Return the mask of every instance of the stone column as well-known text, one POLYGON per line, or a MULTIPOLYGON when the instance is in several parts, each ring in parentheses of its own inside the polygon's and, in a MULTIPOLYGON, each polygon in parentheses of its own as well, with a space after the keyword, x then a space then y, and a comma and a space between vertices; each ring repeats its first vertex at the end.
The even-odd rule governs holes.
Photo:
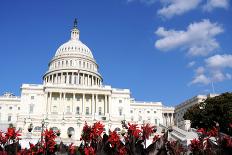
POLYGON ((54 74, 52 74, 51 77, 51 83, 54 83, 54 80, 53 82, 54 78, 54 74))
POLYGON ((91 77, 91 86, 93 86, 93 74, 91 77))
POLYGON ((48 91, 45 95, 46 101, 46 105, 45 109, 46 107, 45 111, 46 109, 46 115, 48 112, 48 103, 49 105, 48 100, 48 91))
POLYGON ((51 109, 52 101, 52 92, 50 92, 49 101, 50 102, 49 105, 49 111, 47 112, 51 113, 51 109))
POLYGON ((80 82, 79 84, 80 79, 79 81, 80 75, 79 77, 80 73, 81 72, 78 72, 77 77, 77 83, 79 86, 80 82))
POLYGON ((103 96, 105 97, 104 104, 104 114, 105 116, 107 109, 106 111, 107 107, 107 95, 103 96))
POLYGON ((111 105, 112 99, 111 101, 111 96, 109 96, 109 97, 108 110, 109 110, 108 113, 111 113, 111 105))
POLYGON ((63 114, 61 113, 63 108, 62 107, 62 93, 59 93, 59 112, 58 110, 59 114, 63 114))
POLYGON ((94 94, 92 94, 91 107, 91 114, 94 115, 95 115, 94 108, 95 110, 94 98, 94 94))
POLYGON ((109 114, 109 95, 107 95, 107 114, 109 114))
POLYGON ((66 82, 66 84, 69 84, 69 75, 67 71, 66 82))
POLYGON ((71 84, 74 84, 74 75, 72 71, 71 76, 71 84))
POLYGON ((63 107, 62 105, 63 109, 63 113, 65 113, 66 105, 65 107, 66 97, 66 93, 63 93, 63 105, 62 103, 63 107))
POLYGON ((95 108, 95 112, 96 114, 96 110, 99 104, 98 101, 98 94, 96 94, 96 101, 95 108))
POLYGON ((72 114, 76 113, 75 112, 74 104, 75 98, 75 93, 73 93, 72 104, 72 114))
POLYGON ((83 92, 82 97, 82 114, 86 114, 84 112, 84 104, 85 98, 85 94, 83 92))

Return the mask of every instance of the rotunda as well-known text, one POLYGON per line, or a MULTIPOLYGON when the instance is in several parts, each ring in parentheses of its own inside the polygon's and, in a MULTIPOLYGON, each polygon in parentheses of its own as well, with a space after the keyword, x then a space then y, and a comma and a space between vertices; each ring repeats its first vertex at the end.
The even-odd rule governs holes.
POLYGON ((103 80, 99 72, 98 71, 98 65, 95 60, 91 51, 85 44, 80 41, 80 32, 77 27, 77 20, 75 19, 73 28, 71 31, 71 37, 69 41, 61 45, 57 50, 54 57, 52 59, 49 64, 49 68, 48 70, 43 77, 44 83, 45 84, 61 84, 77 86, 86 86, 90 87, 95 86, 101 86, 103 80))

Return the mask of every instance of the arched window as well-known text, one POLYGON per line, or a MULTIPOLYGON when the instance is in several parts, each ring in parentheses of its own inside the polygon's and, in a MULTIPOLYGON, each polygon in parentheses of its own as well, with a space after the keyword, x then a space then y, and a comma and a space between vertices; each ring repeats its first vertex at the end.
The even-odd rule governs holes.
POLYGON ((89 115, 89 107, 86 107, 86 115, 89 115))
POLYGON ((98 111, 99 115, 102 115, 102 108, 100 106, 98 111))
POLYGON ((70 66, 72 66, 72 60, 70 60, 70 66))
POLYGON ((73 127, 69 127, 67 130, 67 134, 72 136, 75 135, 75 131, 73 127))
POLYGON ((78 105, 76 108, 76 114, 78 114, 79 116, 80 112, 80 107, 78 105))

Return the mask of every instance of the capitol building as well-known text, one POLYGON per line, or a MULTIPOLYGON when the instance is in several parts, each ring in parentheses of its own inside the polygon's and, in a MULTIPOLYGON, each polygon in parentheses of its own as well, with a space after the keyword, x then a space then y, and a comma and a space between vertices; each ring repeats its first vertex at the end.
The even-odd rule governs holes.
POLYGON ((121 122, 123 120, 130 122, 139 124, 148 123, 158 126, 161 125, 168 126, 173 125, 173 119, 174 107, 166 107, 160 102, 149 102, 137 101, 132 97, 129 89, 122 89, 114 88, 108 85, 104 85, 102 75, 98 72, 99 67, 94 57, 92 52, 80 39, 80 32, 77 27, 76 19, 75 21, 71 33, 70 39, 59 47, 56 51, 54 56, 48 64, 48 68, 43 77, 43 84, 21 84, 21 96, 15 96, 11 93, 7 92, 0 96, 0 129, 4 130, 11 122, 16 128, 20 129, 24 137, 28 136, 28 128, 32 127, 31 136, 35 138, 40 138, 42 128, 42 124, 44 124, 44 128, 52 128, 55 130, 60 130, 62 139, 69 139, 78 140, 80 137, 82 128, 85 122, 91 124, 97 121, 100 121, 104 123, 106 131, 111 130, 122 131, 121 122))

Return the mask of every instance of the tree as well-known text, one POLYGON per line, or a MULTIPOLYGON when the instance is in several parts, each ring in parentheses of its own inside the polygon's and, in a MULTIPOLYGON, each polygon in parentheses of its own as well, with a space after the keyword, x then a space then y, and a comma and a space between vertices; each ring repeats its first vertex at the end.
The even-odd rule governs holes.
POLYGON ((215 97, 209 98, 208 98, 203 102, 192 107, 185 113, 184 118, 186 120, 190 120, 191 122, 191 127, 196 128, 203 128, 210 129, 218 123, 219 123, 220 127, 220 131, 228 134, 232 135, 232 132, 230 126, 232 123, 232 93, 227 92, 215 97))

